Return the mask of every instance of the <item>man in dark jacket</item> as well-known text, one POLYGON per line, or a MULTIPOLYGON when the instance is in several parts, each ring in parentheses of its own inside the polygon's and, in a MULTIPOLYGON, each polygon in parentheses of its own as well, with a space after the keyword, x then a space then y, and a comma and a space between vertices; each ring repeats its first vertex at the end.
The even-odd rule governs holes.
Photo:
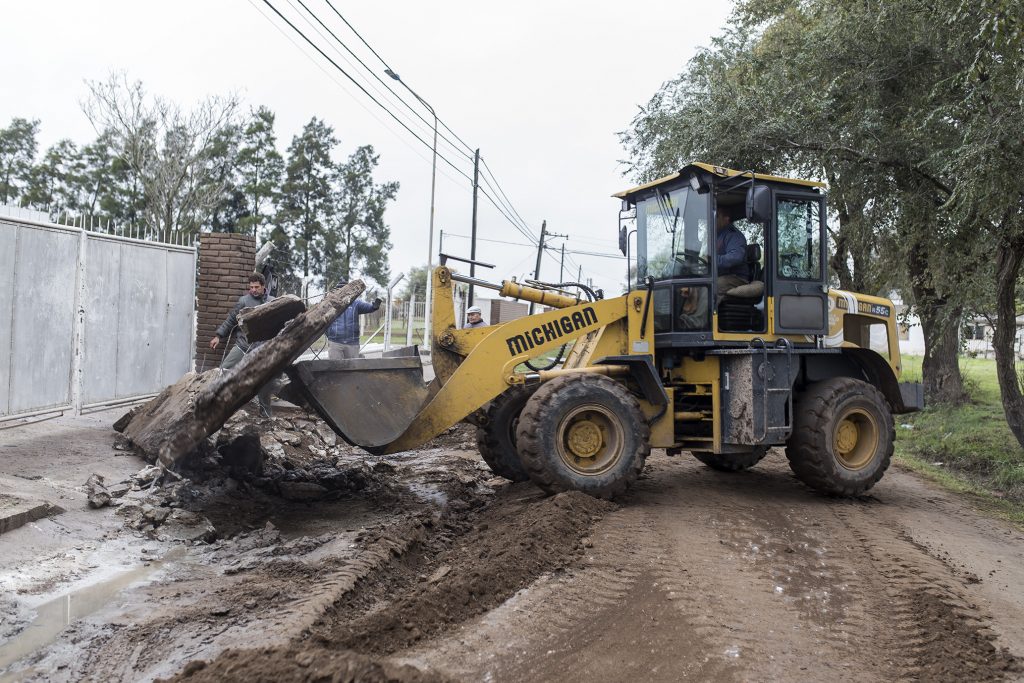
MULTIPOLYGON (((241 296, 225 320, 217 329, 209 344, 210 348, 215 349, 234 332, 235 344, 221 362, 220 369, 227 370, 233 368, 256 344, 250 344, 241 329, 237 324, 237 315, 244 308, 258 306, 273 299, 266 289, 264 276, 258 272, 249 275, 248 292, 241 296)), ((281 386, 278 380, 272 380, 258 392, 258 403, 262 417, 270 417, 272 413, 271 404, 271 394, 281 386)))
MULTIPOLYGON (((376 298, 372 304, 368 302, 357 299, 331 323, 327 331, 328 345, 328 359, 333 360, 339 360, 359 357, 360 335, 358 316, 378 310, 382 302, 381 298, 376 298)), ((343 287, 347 282, 343 279, 336 287, 343 287)))
POLYGON ((718 205, 717 209, 716 228, 717 286, 719 301, 726 292, 749 282, 749 267, 746 261, 746 251, 747 243, 745 237, 736 227, 734 221, 743 217, 742 207, 718 205))

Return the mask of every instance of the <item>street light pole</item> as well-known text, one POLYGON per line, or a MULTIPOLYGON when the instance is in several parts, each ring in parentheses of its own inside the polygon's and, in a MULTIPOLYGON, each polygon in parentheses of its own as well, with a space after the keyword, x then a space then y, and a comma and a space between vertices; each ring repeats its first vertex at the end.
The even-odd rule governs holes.
POLYGON ((431 344, 432 286, 432 262, 435 208, 436 173, 438 126, 438 118, 433 107, 422 98, 404 82, 396 72, 389 68, 385 70, 386 75, 399 82, 424 106, 429 110, 434 119, 433 134, 430 213, 429 218, 428 254, 425 314, 424 347, 429 349, 431 344))

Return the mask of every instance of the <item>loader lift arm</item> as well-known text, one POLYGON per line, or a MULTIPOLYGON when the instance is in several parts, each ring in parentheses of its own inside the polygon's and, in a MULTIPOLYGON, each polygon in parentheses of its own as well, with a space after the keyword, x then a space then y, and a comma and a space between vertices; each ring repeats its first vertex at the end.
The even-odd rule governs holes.
POLYGON ((316 379, 330 362, 320 361, 317 368, 300 362, 290 373, 332 427, 346 440, 379 455, 417 448, 512 387, 541 376, 515 372, 520 364, 574 339, 575 367, 543 373, 545 380, 560 373, 586 372, 629 375, 629 364, 587 365, 596 352, 608 356, 628 355, 626 325, 639 325, 645 297, 643 291, 608 300, 585 301, 551 291, 528 287, 511 281, 489 286, 503 295, 552 306, 554 310, 483 328, 456 329, 453 299, 453 275, 447 266, 438 266, 433 272, 432 352, 435 377, 424 393, 394 387, 408 379, 379 366, 402 364, 384 358, 361 369, 359 360, 334 362, 347 364, 345 380, 360 381, 358 397, 350 396, 347 403, 328 405, 329 395, 338 391, 328 383, 316 387, 316 379), (372 401, 375 392, 391 395, 392 405, 377 404, 375 410, 388 411, 389 424, 404 423, 408 426, 395 438, 366 436, 366 412, 359 416, 350 403, 372 401), (621 333, 607 334, 609 328, 621 328, 621 333), (577 346, 586 347, 586 353, 576 350, 577 346))

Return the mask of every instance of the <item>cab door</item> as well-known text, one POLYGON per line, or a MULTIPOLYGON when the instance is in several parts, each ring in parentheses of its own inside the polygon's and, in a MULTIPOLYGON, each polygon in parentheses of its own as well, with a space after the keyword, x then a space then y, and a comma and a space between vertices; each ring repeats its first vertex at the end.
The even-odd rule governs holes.
POLYGON ((821 335, 827 332, 827 300, 825 244, 825 209, 824 198, 816 193, 776 191, 774 229, 772 233, 773 258, 770 266, 774 303, 773 330, 775 334, 796 334, 821 335))

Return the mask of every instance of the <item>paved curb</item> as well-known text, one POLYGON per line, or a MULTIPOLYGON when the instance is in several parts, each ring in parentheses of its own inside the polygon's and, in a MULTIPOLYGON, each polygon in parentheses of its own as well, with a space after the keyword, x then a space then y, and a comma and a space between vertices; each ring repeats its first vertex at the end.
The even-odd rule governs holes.
POLYGON ((51 515, 62 513, 63 509, 45 502, 31 501, 17 498, 12 496, 0 495, 0 534, 14 530, 26 524, 51 515))

